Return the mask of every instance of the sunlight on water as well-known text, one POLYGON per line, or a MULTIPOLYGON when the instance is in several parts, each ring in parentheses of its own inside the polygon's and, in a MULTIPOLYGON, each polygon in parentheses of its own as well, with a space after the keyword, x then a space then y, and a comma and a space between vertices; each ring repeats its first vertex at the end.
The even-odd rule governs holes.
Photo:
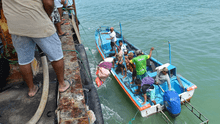
MULTIPOLYGON (((216 114, 220 109, 212 106, 217 106, 220 101, 219 91, 220 83, 220 73, 219 64, 220 58, 219 39, 220 29, 219 25, 220 20, 219 16, 220 12, 220 1, 216 0, 193 0, 195 1, 187 0, 182 1, 168 0, 137 0, 113 0, 109 1, 105 0, 100 1, 92 0, 77 0, 77 13, 81 24, 79 25, 81 38, 86 49, 87 55, 89 59, 93 81, 96 77, 95 73, 97 65, 102 59, 97 50, 95 44, 95 38, 94 34, 96 29, 100 26, 112 26, 119 31, 119 21, 122 25, 123 36, 130 42, 148 54, 151 47, 155 48, 152 54, 154 58, 163 63, 169 63, 169 50, 167 41, 171 41, 172 64, 177 67, 177 72, 179 73, 187 79, 197 85, 194 95, 191 102, 197 109, 210 119, 213 124, 218 123, 218 115, 216 114), (210 100, 212 104, 210 106, 210 100)), ((101 101, 105 110, 113 111, 120 117, 117 121, 129 122, 136 111, 136 108, 127 96, 114 78, 110 76, 110 77, 101 87, 97 88, 99 95, 103 95, 108 100, 104 102, 101 101)), ((173 124, 179 121, 186 124, 197 123, 198 119, 192 116, 190 112, 182 105, 183 111, 185 110, 188 112, 182 112, 178 118, 173 120, 173 124)), ((156 115, 147 119, 142 118, 139 113, 136 120, 131 123, 137 124, 147 123, 155 117, 158 123, 164 123, 164 120, 158 115, 156 115)), ((108 124, 117 123, 115 120, 105 113, 105 123, 108 124)))

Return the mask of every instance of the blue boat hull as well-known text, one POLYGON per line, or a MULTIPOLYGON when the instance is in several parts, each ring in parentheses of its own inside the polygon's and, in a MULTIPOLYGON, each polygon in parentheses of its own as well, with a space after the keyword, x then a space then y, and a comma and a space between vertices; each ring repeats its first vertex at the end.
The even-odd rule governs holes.
MULTIPOLYGON (((128 71, 127 70, 127 75, 124 79, 122 74, 121 76, 121 73, 116 73, 116 68, 111 68, 111 72, 119 84, 134 104, 140 111, 143 117, 147 117, 160 111, 164 109, 164 105, 163 96, 164 94, 158 86, 153 84, 155 88, 155 96, 156 106, 152 101, 148 100, 145 105, 140 105, 143 103, 144 99, 142 95, 135 95, 134 93, 137 88, 137 86, 129 84, 132 80, 132 72, 128 71)), ((147 73, 149 76, 154 77, 158 74, 155 70, 155 68, 167 67, 169 71, 171 86, 172 90, 176 91, 180 97, 182 103, 184 100, 185 99, 189 101, 192 97, 197 86, 180 75, 179 76, 176 72, 176 67, 168 63, 164 64, 161 63, 152 57, 150 59, 151 66, 147 67, 148 72, 147 73), (184 87, 184 90, 180 85, 177 76, 178 76, 184 87)), ((103 26, 96 30, 95 35, 95 41, 97 49, 103 59, 103 60, 109 57, 113 52, 114 51, 110 51, 111 47, 110 44, 110 40, 106 40, 106 38, 110 38, 108 34, 100 34, 102 33, 109 32, 109 27, 103 26)), ((129 51, 136 51, 138 48, 126 40, 127 39, 121 38, 121 36, 115 29, 115 31, 117 35, 117 44, 119 45, 118 40, 123 40, 124 43, 129 51)), ((165 91, 169 89, 166 82, 160 85, 165 91)))

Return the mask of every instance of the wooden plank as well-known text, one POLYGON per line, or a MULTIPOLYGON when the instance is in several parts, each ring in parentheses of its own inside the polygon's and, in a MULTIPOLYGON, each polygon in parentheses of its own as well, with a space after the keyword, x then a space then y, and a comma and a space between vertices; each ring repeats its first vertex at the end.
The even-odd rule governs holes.
MULTIPOLYGON (((71 21, 75 32, 78 40, 79 42, 80 45, 81 43, 81 41, 79 31, 77 27, 75 21, 74 16, 71 12, 72 18, 72 20, 71 21)), ((78 21, 78 20, 77 19, 77 21, 78 21)))

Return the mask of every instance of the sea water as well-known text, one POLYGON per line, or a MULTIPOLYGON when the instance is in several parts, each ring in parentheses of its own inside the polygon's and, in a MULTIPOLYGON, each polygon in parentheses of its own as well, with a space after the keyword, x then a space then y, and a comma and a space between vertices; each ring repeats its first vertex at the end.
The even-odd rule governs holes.
MULTIPOLYGON (((156 59, 163 63, 169 63, 169 56, 168 41, 171 41, 172 64, 177 67, 177 72, 193 83, 198 86, 191 100, 191 104, 208 118, 211 124, 218 124, 220 115, 219 113, 220 95, 220 47, 220 1, 218 0, 100 0, 76 0, 76 7, 78 16, 80 23, 80 33, 83 43, 87 49, 87 56, 88 54, 93 79, 95 79, 96 66, 102 59, 97 50, 95 44, 95 30, 101 26, 111 26, 120 31, 119 22, 121 22, 123 35, 127 40, 148 54, 151 47, 155 47, 152 56, 156 59)), ((97 88, 100 98, 105 124, 128 124, 129 122, 133 124, 140 124, 144 123, 153 124, 161 124, 166 123, 161 116, 161 114, 156 114, 146 118, 142 118, 136 107, 117 82, 112 75, 101 87, 97 88)), ((201 122, 183 105, 181 113, 176 119, 173 119, 166 113, 173 123, 178 124, 197 124, 201 122)))

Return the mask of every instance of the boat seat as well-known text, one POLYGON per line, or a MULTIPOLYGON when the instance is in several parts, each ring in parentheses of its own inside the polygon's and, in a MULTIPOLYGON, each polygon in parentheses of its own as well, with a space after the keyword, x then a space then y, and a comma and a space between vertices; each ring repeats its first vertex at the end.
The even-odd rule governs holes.
POLYGON ((156 67, 155 71, 156 70, 160 69, 158 70, 160 70, 164 68, 165 67, 169 68, 167 67, 171 64, 167 63, 165 64, 164 64, 160 66, 156 67))

